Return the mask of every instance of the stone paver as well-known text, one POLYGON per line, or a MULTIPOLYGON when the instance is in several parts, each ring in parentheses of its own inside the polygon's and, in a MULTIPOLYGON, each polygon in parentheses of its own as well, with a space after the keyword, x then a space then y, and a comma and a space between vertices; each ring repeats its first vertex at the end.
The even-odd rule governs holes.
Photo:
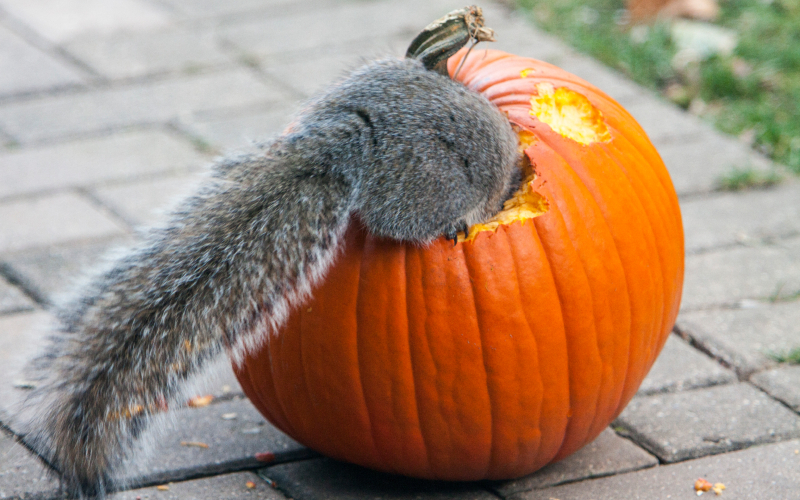
POLYGON ((303 11, 292 16, 292 23, 287 23, 285 18, 271 11, 251 15, 221 27, 220 34, 224 39, 240 49, 244 53, 264 57, 282 56, 312 49, 324 49, 361 40, 385 39, 394 35, 406 34, 409 40, 432 20, 438 18, 454 8, 443 3, 420 0, 410 0, 405 2, 345 3, 327 5, 303 11))
POLYGON ((12 313, 21 312, 32 310, 35 306, 35 302, 21 290, 8 282, 5 278, 0 277, 0 315, 12 313))
POLYGON ((11 94, 34 92, 49 89, 81 85, 83 81, 81 73, 74 68, 32 46, 4 26, 0 26, 0 96, 11 94))
POLYGON ((736 375, 731 371, 723 367, 717 362, 693 348, 675 335, 670 335, 662 351, 641 386, 637 394, 644 395, 667 392, 674 392, 734 382, 737 380, 736 375))
POLYGON ((199 116, 188 117, 181 120, 181 126, 193 135, 201 138, 222 152, 250 150, 254 149, 254 145, 268 140, 280 134, 289 124, 293 115, 300 106, 281 103, 276 103, 264 109, 247 110, 241 114, 206 114, 199 116))
POLYGON ((685 311, 724 305, 734 306, 744 299, 768 299, 778 294, 788 295, 800 290, 800 238, 795 237, 770 244, 761 244, 748 247, 727 249, 723 251, 688 256, 686 260, 684 290, 681 308, 685 311))
POLYGON ((8 272, 38 301, 45 304, 51 304, 58 301, 61 295, 70 291, 75 282, 104 261, 104 257, 110 250, 124 245, 128 240, 124 238, 113 238, 94 241, 57 245, 0 256, 0 260, 8 272))
POLYGON ((691 253, 736 244, 753 244, 767 239, 791 236, 800 233, 800 183, 790 180, 785 184, 769 189, 722 193, 712 195, 707 197, 685 200, 681 204, 687 253, 691 253))
POLYGON ((42 147, 26 149, 0 155, 0 198, 44 191, 97 184, 106 181, 121 181, 159 173, 185 171, 190 167, 196 167, 209 161, 194 150, 191 142, 160 130, 138 130, 111 135, 42 147))
POLYGON ((745 382, 672 394, 635 397, 614 424, 625 428, 635 440, 660 458, 663 462, 675 462, 717 453, 722 453, 758 444, 800 437, 800 416, 745 382))
MULTIPOLYGON (((686 126, 690 132, 686 135, 674 136, 668 135, 671 130, 661 130, 660 127, 673 127, 682 132, 683 122, 679 126, 673 122, 671 117, 661 119, 657 116, 644 117, 641 123, 656 146, 669 171, 677 193, 681 196, 712 191, 719 188, 720 179, 738 169, 750 169, 762 172, 770 171, 772 167, 768 160, 754 152, 746 145, 733 138, 721 136, 697 124, 692 127, 686 126)), ((688 116, 680 115, 685 120, 691 120, 688 116)))
POLYGON ((138 32, 123 32, 100 38, 93 36, 80 37, 64 46, 65 50, 100 74, 113 79, 131 78, 169 72, 194 72, 232 62, 230 58, 220 48, 213 32, 205 27, 197 28, 181 27, 167 29, 138 32))
POLYGON ((160 2, 186 17, 193 18, 202 18, 211 17, 218 18, 234 15, 251 14, 255 12, 266 12, 281 13, 292 12, 292 8, 308 9, 309 3, 313 5, 324 4, 323 0, 318 0, 314 2, 299 2, 292 0, 228 0, 223 2, 218 0, 196 0, 189 2, 182 0, 160 0, 160 2))
POLYGON ((713 484, 722 483, 727 487, 719 497, 710 492, 704 497, 731 500, 753 500, 758 499, 781 500, 795 500, 800 486, 800 440, 788 442, 756 447, 723 455, 719 455, 612 477, 566 485, 516 496, 514 500, 646 500, 661 499, 688 500, 698 498, 693 486, 697 478, 704 478, 713 484))
POLYGON ((237 69, 223 73, 212 73, 126 86, 17 103, 0 107, 0 123, 7 132, 23 143, 28 143, 140 124, 162 123, 196 112, 245 107, 282 100, 284 96, 279 90, 268 85, 254 75, 251 70, 237 69))
POLYGON ((21 445, 17 442, 4 431, 0 431, 0 499, 54 498, 59 488, 57 480, 48 474, 44 466, 21 445))
POLYGON ((286 500, 285 496, 270 486, 262 479, 254 473, 244 472, 240 473, 229 474, 182 482, 177 482, 161 485, 161 490, 154 486, 122 492, 109 496, 109 500, 143 500, 147 499, 170 500, 181 500, 185 499, 202 500, 251 500, 255 499, 264 500, 286 500))
POLYGON ((266 422, 248 400, 237 398, 199 408, 184 408, 174 412, 174 424, 167 425, 166 432, 159 435, 151 453, 137 457, 123 466, 124 478, 132 484, 158 484, 170 481, 178 481, 202 475, 210 475, 240 470, 244 468, 252 469, 266 464, 255 459, 256 453, 273 453, 275 457, 271 464, 312 456, 312 453, 266 422))
POLYGON ((50 245, 75 240, 99 238, 123 234, 126 229, 118 222, 93 205, 88 199, 74 193, 69 192, 47 196, 0 203, 0 227, 4 228, 0 233, 0 253, 6 253, 37 246, 50 245))
POLYGON ((770 354, 782 354, 800 345, 800 301, 769 303, 761 301, 745 301, 740 309, 719 309, 681 313, 678 319, 678 325, 684 334, 688 336, 705 350, 735 369, 741 376, 746 377, 756 371, 762 370, 774 364, 770 354))
POLYGON ((784 365, 777 368, 756 374, 751 379, 751 381, 773 397, 783 402, 796 412, 800 413, 800 365, 784 365))
POLYGON ((35 375, 26 371, 26 364, 40 353, 42 348, 46 345, 47 331, 51 318, 47 313, 35 312, 0 316, 0 422, 18 432, 25 431, 23 424, 28 417, 30 408, 25 404, 35 375))
POLYGON ((0 6, 16 19, 35 30, 37 34, 53 42, 60 43, 84 33, 105 33, 120 30, 139 30, 162 26, 170 21, 166 11, 157 7, 153 3, 140 0, 62 0, 55 2, 51 0, 1 0, 0 6))
POLYGON ((289 497, 298 500, 331 500, 336 499, 368 500, 391 499, 395 500, 430 499, 491 500, 497 497, 475 483, 456 483, 418 480, 376 472, 353 465, 326 459, 317 459, 274 466, 259 471, 259 475, 274 483, 276 487, 289 497))
POLYGON ((492 491, 505 498, 517 493, 534 489, 539 489, 564 483, 628 472, 657 465, 659 460, 629 441, 617 435, 610 429, 605 429, 597 439, 576 453, 559 462, 549 465, 537 472, 517 480, 502 482, 492 482, 489 486, 492 491))
POLYGON ((105 205, 111 208, 125 220, 135 226, 148 226, 165 219, 170 207, 174 206, 180 199, 193 192, 202 180, 202 174, 165 177, 98 188, 92 191, 105 205))
POLYGON ((404 47, 407 43, 407 37, 398 37, 393 40, 380 39, 369 43, 353 43, 315 56, 299 57, 264 65, 264 71, 272 77, 301 92, 303 96, 308 97, 319 92, 368 60, 380 57, 397 57, 403 54, 404 47))

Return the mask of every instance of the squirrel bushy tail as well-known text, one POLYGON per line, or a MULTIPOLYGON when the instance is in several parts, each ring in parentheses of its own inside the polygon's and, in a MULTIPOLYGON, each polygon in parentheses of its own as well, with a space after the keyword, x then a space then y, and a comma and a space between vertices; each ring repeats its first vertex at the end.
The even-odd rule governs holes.
POLYGON ((74 301, 59 312, 59 325, 48 352, 38 360, 37 367, 49 381, 40 391, 44 404, 30 436, 33 446, 57 469, 68 492, 80 496, 103 496, 115 487, 112 480, 115 468, 126 458, 152 418, 180 395, 183 383, 226 349, 236 356, 257 344, 265 319, 274 333, 293 306, 301 302, 331 263, 350 218, 356 213, 372 233, 423 244, 443 234, 453 237, 458 230, 492 216, 518 185, 517 140, 506 118, 484 98, 413 60, 382 60, 365 65, 311 103, 285 134, 259 153, 219 162, 207 183, 175 211, 165 226, 150 230, 142 242, 81 291, 74 301))

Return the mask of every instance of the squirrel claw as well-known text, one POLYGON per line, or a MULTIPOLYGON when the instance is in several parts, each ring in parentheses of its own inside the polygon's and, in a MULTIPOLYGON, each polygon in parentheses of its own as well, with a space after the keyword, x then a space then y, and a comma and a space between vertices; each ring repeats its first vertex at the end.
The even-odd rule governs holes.
POLYGON ((458 239, 458 233, 464 233, 464 237, 467 237, 469 233, 469 229, 467 224, 465 221, 461 221, 457 223, 451 228, 445 231, 444 235, 446 239, 453 241, 453 246, 456 246, 458 239))
POLYGON ((454 228, 445 232, 444 235, 446 239, 453 241, 453 246, 456 246, 458 237, 458 233, 456 229, 454 228))

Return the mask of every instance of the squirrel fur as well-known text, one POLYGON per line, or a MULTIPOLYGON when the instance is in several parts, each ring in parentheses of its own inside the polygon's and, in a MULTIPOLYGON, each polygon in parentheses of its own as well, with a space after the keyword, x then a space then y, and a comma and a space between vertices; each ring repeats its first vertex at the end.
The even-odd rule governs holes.
POLYGON ((48 349, 36 362, 36 369, 48 382, 39 389, 41 408, 26 439, 57 472, 67 493, 81 497, 102 497, 119 486, 112 481, 117 467, 133 450, 140 434, 166 405, 180 397, 183 384, 224 351, 238 357, 258 343, 265 321, 273 335, 285 320, 290 308, 301 303, 335 258, 343 232, 356 214, 371 233, 423 245, 442 235, 455 239, 456 233, 495 214, 519 185, 517 138, 504 115, 484 97, 410 59, 370 62, 310 102, 288 131, 257 153, 218 162, 205 185, 172 212, 169 222, 146 233, 143 240, 80 291, 72 302, 57 312, 58 324, 48 349))

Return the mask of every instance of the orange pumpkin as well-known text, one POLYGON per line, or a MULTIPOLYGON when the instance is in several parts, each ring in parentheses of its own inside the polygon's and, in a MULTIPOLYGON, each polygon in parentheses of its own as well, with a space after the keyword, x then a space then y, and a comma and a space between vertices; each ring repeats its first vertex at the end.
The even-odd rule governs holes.
MULTIPOLYGON (((354 222, 347 232, 344 250, 307 305, 294 311, 284 328, 236 368, 244 391, 270 422, 298 441, 326 455, 379 470, 425 478, 456 480, 518 478, 566 456, 590 442, 618 415, 637 390, 671 331, 679 308, 684 266, 683 234, 677 198, 664 164, 641 128, 621 106, 587 82, 549 64, 496 51, 473 50, 458 74, 458 79, 494 102, 517 128, 534 173, 493 223, 476 226, 456 246, 442 238, 425 248, 372 237, 354 222)), ((451 75, 462 58, 463 50, 447 63, 451 75)))

